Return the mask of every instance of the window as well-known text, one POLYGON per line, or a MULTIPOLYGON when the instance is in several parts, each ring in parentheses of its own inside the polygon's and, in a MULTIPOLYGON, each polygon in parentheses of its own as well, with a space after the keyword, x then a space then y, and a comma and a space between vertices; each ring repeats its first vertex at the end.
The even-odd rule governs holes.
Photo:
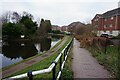
POLYGON ((95 21, 98 21, 98 19, 95 19, 95 21))
POLYGON ((98 19, 95 20, 98 21, 98 19))
POLYGON ((95 27, 98 27, 98 25, 95 25, 95 27))
POLYGON ((104 19, 104 21, 107 21, 107 19, 104 19))
POLYGON ((113 18, 115 17, 111 17, 111 20, 115 19, 113 18))
POLYGON ((98 22, 97 23, 96 21, 95 26, 98 26, 98 22))
POLYGON ((104 28, 106 28, 106 25, 104 25, 104 28))
POLYGON ((110 27, 112 27, 112 24, 110 24, 110 27))

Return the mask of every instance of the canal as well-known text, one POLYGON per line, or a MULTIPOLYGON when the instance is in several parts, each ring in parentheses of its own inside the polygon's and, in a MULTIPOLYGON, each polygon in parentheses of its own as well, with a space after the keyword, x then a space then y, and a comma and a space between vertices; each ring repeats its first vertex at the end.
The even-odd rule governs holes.
POLYGON ((35 41, 14 41, 4 42, 2 43, 2 47, 0 47, 2 51, 0 54, 0 56, 2 59, 2 66, 0 66, 0 68, 2 68, 13 64, 28 58, 34 56, 38 54, 41 54, 45 51, 49 50, 51 48, 60 41, 60 38, 56 37, 58 38, 53 37, 55 38, 43 38, 39 40, 35 41))

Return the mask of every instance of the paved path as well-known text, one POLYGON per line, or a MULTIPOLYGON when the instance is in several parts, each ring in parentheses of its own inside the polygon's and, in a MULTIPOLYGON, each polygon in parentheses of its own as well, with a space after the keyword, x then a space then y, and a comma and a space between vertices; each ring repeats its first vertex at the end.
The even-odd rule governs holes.
POLYGON ((74 75, 74 79, 83 78, 110 78, 110 73, 108 71, 104 69, 104 67, 99 64, 96 59, 92 57, 92 56, 88 51, 83 48, 80 48, 80 43, 75 39, 74 38, 73 49, 73 56, 72 67, 74 75))
POLYGON ((56 50, 57 52, 59 48, 66 42, 67 38, 66 36, 60 45, 59 45, 55 48, 51 50, 50 50, 46 53, 45 53, 42 55, 29 60, 16 65, 7 69, 3 71, 2 72, 2 78, 6 78, 5 77, 10 75, 23 69, 36 63, 37 63, 42 60, 55 53, 56 53, 56 50))

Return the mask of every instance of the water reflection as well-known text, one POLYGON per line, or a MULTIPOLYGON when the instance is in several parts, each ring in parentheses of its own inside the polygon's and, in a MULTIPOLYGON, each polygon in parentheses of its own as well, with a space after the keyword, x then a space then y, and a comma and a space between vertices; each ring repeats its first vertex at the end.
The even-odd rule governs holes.
POLYGON ((15 43, 11 42, 8 42, 7 45, 3 45, 2 50, 2 54, 8 58, 13 59, 19 58, 20 57, 24 59, 25 59, 29 57, 33 56, 37 54, 37 50, 34 45, 33 43, 27 42, 23 43, 22 41, 22 43, 14 42, 15 43), (23 44, 24 44, 24 45, 23 46, 23 44))
POLYGON ((28 58, 35 55, 39 52, 42 52, 50 49, 51 45, 51 39, 49 38, 41 38, 43 39, 36 41, 38 42, 28 41, 18 41, 20 42, 17 41, 5 42, 2 48, 2 54, 7 57, 13 59, 21 57, 24 59, 28 58))
POLYGON ((14 41, 4 42, 2 48, 2 55, 3 67, 8 65, 8 63, 6 63, 11 61, 12 63, 11 64, 15 63, 19 61, 30 57, 35 55, 39 53, 50 49, 51 47, 51 42, 52 42, 51 38, 42 38, 42 39, 35 41, 14 41))
POLYGON ((36 41, 35 45, 37 50, 38 50, 38 53, 45 51, 50 49, 52 40, 50 39, 52 38, 43 38, 41 39, 37 41, 36 41))

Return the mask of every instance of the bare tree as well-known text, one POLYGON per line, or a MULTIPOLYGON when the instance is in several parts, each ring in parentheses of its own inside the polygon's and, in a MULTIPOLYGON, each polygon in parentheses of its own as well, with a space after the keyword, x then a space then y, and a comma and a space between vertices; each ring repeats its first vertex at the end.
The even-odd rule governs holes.
POLYGON ((12 15, 12 22, 16 23, 19 22, 19 21, 21 17, 17 12, 13 12, 12 15))
POLYGON ((85 24, 87 25, 83 25, 75 28, 74 31, 75 34, 80 35, 86 34, 95 33, 96 32, 96 28, 91 25, 92 24, 85 24))
POLYGON ((10 21, 10 11, 6 12, 5 13, 1 15, 1 19, 0 19, 2 23, 6 23, 10 21))
POLYGON ((29 13, 24 11, 22 16, 27 16, 32 19, 34 19, 33 15, 29 13))

